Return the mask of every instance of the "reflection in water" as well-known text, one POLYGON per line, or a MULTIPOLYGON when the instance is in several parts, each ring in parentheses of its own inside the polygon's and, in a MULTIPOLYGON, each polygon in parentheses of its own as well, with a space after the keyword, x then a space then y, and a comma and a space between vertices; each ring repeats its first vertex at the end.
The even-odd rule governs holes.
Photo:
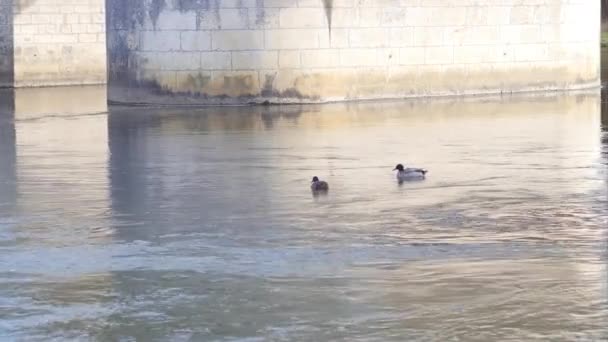
POLYGON ((15 121, 17 154, 17 179, 19 190, 18 210, 28 214, 35 207, 35 212, 16 224, 20 244, 36 244, 42 242, 46 245, 55 246, 78 243, 84 238, 105 236, 107 229, 104 216, 108 210, 108 193, 107 159, 108 155, 106 114, 96 115, 107 110, 104 87, 83 87, 71 89, 67 93, 65 88, 41 89, 20 89, 15 92, 15 121), (80 114, 75 111, 79 101, 83 102, 80 114), (29 226, 28 231, 21 231, 22 226, 29 226), (45 107, 49 114, 44 114, 45 107))
POLYGON ((1 225, 0 294, 0 336, 14 339, 187 340, 255 339, 264 340, 409 340, 600 339, 606 336, 608 312, 605 259, 606 179, 598 93, 565 95, 304 106, 240 108, 174 109, 111 108, 109 115, 59 116, 16 116, 16 165, 19 203, 7 228, 1 225), (421 164, 431 170, 427 181, 398 185, 391 170, 399 162, 421 164), (315 174, 330 182, 332 190, 327 196, 312 198, 308 184, 315 174))
MULTIPOLYGON (((128 240, 150 240, 159 235, 186 231, 199 231, 202 221, 224 220, 228 210, 230 219, 247 220, 242 214, 255 212, 257 217, 272 209, 272 190, 263 185, 271 185, 276 176, 273 172, 274 165, 263 166, 265 155, 265 147, 256 148, 261 133, 269 131, 278 119, 292 121, 301 111, 295 106, 286 110, 272 109, 230 108, 208 113, 198 113, 185 110, 178 114, 148 111, 143 115, 117 110, 111 114, 108 121, 110 136, 110 170, 112 189, 112 206, 115 217, 131 218, 146 226, 145 230, 118 230, 117 235, 128 240), (250 200, 246 200, 248 188, 258 183, 250 200), (250 165, 258 159, 261 163, 256 166, 250 165), (150 207, 161 209, 150 211, 150 207)), ((215 228, 225 230, 226 226, 219 226, 215 228)))
POLYGON ((604 151, 604 155, 608 154, 608 96, 606 93, 606 89, 602 90, 601 114, 602 137, 602 144, 604 151))
POLYGON ((1 229, 3 224, 3 218, 9 217, 14 209, 14 204, 16 200, 16 185, 15 166, 16 158, 15 137, 14 114, 14 94, 13 90, 5 89, 0 89, 0 242, 3 234, 1 229))

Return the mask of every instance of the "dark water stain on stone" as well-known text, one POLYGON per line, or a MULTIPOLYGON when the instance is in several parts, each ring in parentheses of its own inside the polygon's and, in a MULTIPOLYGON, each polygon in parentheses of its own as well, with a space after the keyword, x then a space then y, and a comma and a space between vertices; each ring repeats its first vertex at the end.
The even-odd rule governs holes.
POLYGON ((265 13, 264 0, 256 0, 256 25, 259 26, 263 26, 265 23, 265 13))
POLYGON ((331 38, 332 22, 333 2, 333 0, 323 0, 323 2, 327 19, 330 38, 331 38))
MULTIPOLYGON (((13 3, 16 15, 17 14, 21 13, 25 10, 34 4, 37 0, 18 0, 14 2, 13 3)), ((12 2, 7 0, 5 4, 3 1, 0 1, 0 6, 9 6, 12 2)))
POLYGON ((144 1, 122 0, 106 0, 106 24, 107 22, 106 38, 108 71, 108 85, 128 84, 137 78, 137 72, 140 62, 136 52, 139 49, 138 44, 139 42, 137 32, 144 27, 148 9, 144 1))
POLYGON ((223 28, 221 27, 220 8, 221 7, 220 0, 214 0, 214 9, 215 19, 218 24, 218 29, 219 29, 223 28))
POLYGON ((197 90, 202 90, 210 83, 211 79, 211 77, 206 75, 203 75, 199 73, 200 74, 194 75, 188 75, 186 82, 186 86, 188 89, 197 90))
POLYGON ((185 12, 192 11, 196 13, 196 26, 197 30, 201 29, 202 25, 205 20, 205 14, 209 11, 210 5, 210 0, 174 0, 174 7, 176 8, 181 12, 185 12))
POLYGON ((14 43, 13 17, 14 13, 10 3, 0 0, 0 88, 11 87, 14 85, 14 59, 18 52, 15 48, 14 43))
POLYGON ((203 9, 208 9, 209 7, 209 0, 175 0, 175 7, 176 7, 181 11, 193 11, 191 10, 197 11, 203 9))
POLYGON ((265 75, 264 83, 261 90, 260 95, 264 100, 259 104, 268 105, 275 104, 269 99, 284 99, 286 98, 302 100, 317 100, 320 98, 313 96, 308 96, 303 94, 295 88, 290 88, 280 91, 275 88, 274 84, 277 74, 271 74, 265 75))
POLYGON ((145 3, 143 1, 121 0, 106 0, 106 23, 108 32, 114 30, 134 30, 139 29, 143 26, 145 21, 146 7, 145 3))
POLYGON ((247 6, 245 6, 242 0, 237 0, 237 4, 239 16, 241 21, 246 23, 247 27, 250 28, 251 24, 249 18, 249 10, 247 6))
POLYGON ((152 21, 154 27, 156 28, 157 22, 161 12, 162 12, 166 5, 166 4, 165 0, 152 0, 150 4, 148 13, 152 21))
POLYGON ((261 93, 262 97, 268 97, 273 95, 274 93, 274 89, 273 85, 276 77, 276 74, 270 74, 265 76, 265 78, 261 93))
POLYGON ((215 29, 219 28, 219 24, 214 26, 212 23, 216 23, 218 21, 217 18, 213 18, 211 22, 208 15, 213 4, 211 4, 211 0, 173 0, 174 8, 178 9, 181 12, 186 12, 193 11, 196 15, 196 29, 199 30, 203 28, 203 24, 207 24, 205 26, 206 29, 214 28, 215 29))

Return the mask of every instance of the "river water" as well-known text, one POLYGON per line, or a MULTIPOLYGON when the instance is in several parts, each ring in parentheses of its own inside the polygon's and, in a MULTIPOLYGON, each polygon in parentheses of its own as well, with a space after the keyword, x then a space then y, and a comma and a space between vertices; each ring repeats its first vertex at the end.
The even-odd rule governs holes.
POLYGON ((391 341, 608 340, 607 194, 608 114, 603 118, 600 91, 578 93, 303 106, 208 109, 105 107, 104 88, 4 91, 0 98, 0 340, 54 341, 391 341), (391 170, 398 162, 431 170, 426 181, 398 185, 391 170), (327 180, 332 188, 327 196, 313 197, 308 186, 313 175, 327 180))

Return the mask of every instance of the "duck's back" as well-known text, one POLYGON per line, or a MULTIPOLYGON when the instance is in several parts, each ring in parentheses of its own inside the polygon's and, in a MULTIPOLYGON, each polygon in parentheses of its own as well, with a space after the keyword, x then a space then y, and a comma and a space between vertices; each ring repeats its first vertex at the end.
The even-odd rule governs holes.
POLYGON ((409 168, 401 171, 397 173, 397 176, 398 180, 402 180, 415 179, 424 178, 427 172, 426 170, 414 168, 409 168))
POLYGON ((420 174, 425 175, 427 172, 427 170, 420 168, 408 168, 404 170, 405 173, 410 174, 420 174))
POLYGON ((319 181, 317 182, 316 182, 311 185, 311 189, 314 191, 328 191, 329 189, 328 183, 324 181, 319 181))

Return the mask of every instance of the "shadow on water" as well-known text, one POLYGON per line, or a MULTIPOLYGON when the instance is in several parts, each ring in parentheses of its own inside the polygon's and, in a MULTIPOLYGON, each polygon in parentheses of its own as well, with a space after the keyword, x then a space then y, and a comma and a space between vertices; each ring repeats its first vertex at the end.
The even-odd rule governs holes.
POLYGON ((15 110, 14 93, 13 89, 0 89, 0 218, 10 216, 15 205, 17 188, 16 173, 16 135, 14 117, 15 110))
MULTIPOLYGON (((602 85, 601 108, 601 119, 602 135, 602 139, 604 154, 608 156, 608 86, 608 48, 603 47, 601 50, 601 73, 602 85)), ((602 10, 605 10, 604 6, 602 10)))
POLYGON ((607 150, 606 151, 608 154, 608 90, 604 89, 602 91, 601 117, 602 135, 602 140, 603 144, 607 150))
MULTIPOLYGON (((249 212, 252 207, 268 210, 270 205, 265 199, 272 196, 267 192, 273 190, 261 186, 256 192, 259 202, 239 199, 245 192, 248 183, 263 183, 269 170, 263 167, 246 170, 256 162, 256 135, 242 132, 271 131, 278 120, 296 122, 303 109, 298 106, 280 107, 249 107, 217 108, 202 110, 180 109, 175 110, 155 109, 141 111, 125 108, 113 108, 108 115, 110 192, 112 211, 118 221, 136 222, 145 225, 147 229, 116 229, 117 237, 129 240, 151 240, 155 235, 169 234, 167 227, 174 230, 187 229, 196 230, 199 225, 230 212, 237 216, 240 210, 249 212), (173 215, 164 208, 170 198, 171 206, 190 213, 187 215, 173 215), (171 164, 181 166, 183 171, 179 177, 163 177, 163 175, 172 173, 171 164), (239 161, 243 163, 243 172, 234 172, 240 166, 239 161), (205 179, 202 185, 197 181, 201 176, 205 179), (239 151, 253 151, 249 156, 239 151), (218 164, 226 170, 214 169, 218 164), (141 177, 146 174, 153 177, 141 177)), ((265 160, 259 159, 259 165, 265 160)))

